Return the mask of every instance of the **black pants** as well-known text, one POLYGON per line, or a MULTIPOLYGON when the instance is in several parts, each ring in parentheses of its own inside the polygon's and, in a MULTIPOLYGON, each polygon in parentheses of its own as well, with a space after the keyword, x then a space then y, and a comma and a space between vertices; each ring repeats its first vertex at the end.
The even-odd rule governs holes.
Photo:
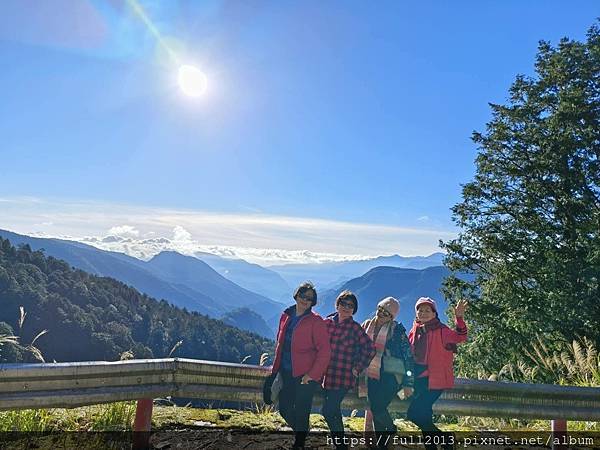
POLYGON ((407 418, 418 426, 422 432, 425 443, 430 442, 430 445, 425 445, 426 449, 437 449, 436 445, 431 443, 436 435, 442 437, 445 435, 440 429, 436 427, 433 421, 433 414, 432 407, 444 390, 429 389, 428 384, 428 377, 415 378, 415 387, 414 394, 407 412, 407 418))
POLYGON ((314 380, 306 384, 301 384, 302 377, 292 377, 291 372, 281 371, 283 385, 279 395, 279 410, 281 415, 295 433, 295 441, 294 446, 299 447, 303 447, 307 434, 310 429, 309 420, 312 404, 313 396, 318 385, 314 380))
POLYGON ((368 400, 373 417, 376 440, 382 434, 381 445, 382 448, 387 436, 396 433, 396 428, 390 415, 388 410, 388 406, 395 397, 400 387, 394 375, 389 373, 381 372, 379 381, 368 377, 367 385, 368 389, 368 400))
POLYGON ((337 449, 347 449, 348 447, 343 443, 344 439, 344 430, 341 411, 341 403, 346 394, 349 389, 339 389, 335 390, 331 389, 326 389, 324 392, 324 400, 322 408, 322 413, 329 427, 334 444, 337 449))

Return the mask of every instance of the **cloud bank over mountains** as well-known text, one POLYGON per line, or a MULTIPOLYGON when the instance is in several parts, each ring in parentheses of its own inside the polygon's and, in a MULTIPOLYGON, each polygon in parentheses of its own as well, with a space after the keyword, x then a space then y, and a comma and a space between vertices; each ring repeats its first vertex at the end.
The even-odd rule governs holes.
POLYGON ((244 214, 222 213, 136 206, 86 201, 82 202, 29 198, 0 198, 0 227, 16 232, 41 237, 52 237, 80 241, 102 249, 122 252, 146 260, 165 250, 172 250, 188 255, 205 252, 231 258, 239 258, 263 265, 294 263, 315 263, 363 259, 383 255, 398 254, 407 256, 426 255, 439 251, 438 240, 455 237, 455 232, 426 228, 413 228, 391 225, 356 223, 328 219, 280 216, 250 213, 244 214))
POLYGON ((115 233, 116 228, 121 229, 125 227, 113 227, 108 235, 103 237, 85 237, 77 239, 62 236, 70 240, 76 240, 96 247, 105 250, 121 252, 143 260, 148 260, 162 251, 173 250, 185 255, 193 256, 200 252, 209 253, 228 258, 242 259, 264 265, 294 263, 315 263, 364 259, 369 256, 357 255, 346 255, 331 253, 322 253, 303 250, 266 249, 215 245, 204 245, 192 239, 192 234, 180 226, 176 226, 173 230, 172 237, 139 238, 139 231, 135 229, 115 233))

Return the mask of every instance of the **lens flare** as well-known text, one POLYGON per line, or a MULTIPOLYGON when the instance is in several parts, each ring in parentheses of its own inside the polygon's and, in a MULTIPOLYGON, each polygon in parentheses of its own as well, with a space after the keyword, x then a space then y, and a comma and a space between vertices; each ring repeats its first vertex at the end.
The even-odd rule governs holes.
POLYGON ((207 78, 204 72, 194 66, 187 64, 182 64, 178 55, 171 46, 168 40, 163 37, 146 12, 138 0, 126 0, 126 2, 139 19, 143 22, 152 35, 154 36, 160 47, 168 55, 175 67, 179 66, 178 73, 178 83, 180 88, 185 95, 192 97, 198 97, 203 95, 207 87, 207 78))
POLYGON ((146 13, 144 9, 137 0, 127 0, 127 3, 135 14, 136 14, 155 38, 159 45, 166 51, 169 56, 176 64, 180 63, 179 57, 168 44, 150 18, 146 13))

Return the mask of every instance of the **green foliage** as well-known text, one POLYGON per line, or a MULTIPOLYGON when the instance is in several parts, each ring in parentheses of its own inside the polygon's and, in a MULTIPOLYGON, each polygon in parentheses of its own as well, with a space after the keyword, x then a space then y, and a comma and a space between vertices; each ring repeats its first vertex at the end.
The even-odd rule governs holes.
POLYGON ((52 428, 51 424, 54 419, 54 416, 51 410, 37 409, 33 410, 20 410, 16 411, 0 412, 0 432, 20 431, 25 432, 42 432, 50 430, 52 428))
MULTIPOLYGON (((101 431, 130 430, 135 410, 135 402, 122 402, 114 404, 89 406, 71 409, 27 410, 0 412, 0 432, 9 431, 101 431)), ((211 427, 241 429, 256 431, 275 431, 281 429, 287 425, 278 413, 265 410, 255 411, 242 411, 227 409, 204 409, 200 408, 154 405, 152 424, 153 430, 162 430, 198 427, 211 427)), ((437 425, 445 431, 462 431, 475 429, 530 430, 548 430, 549 425, 547 420, 523 420, 468 417, 452 418, 441 416, 437 425)), ((364 417, 345 417, 343 420, 345 428, 353 432, 362 432, 364 425, 364 417)), ((592 430, 600 430, 599 422, 569 421, 569 430, 587 431, 592 430)), ((394 420, 399 431, 418 431, 412 422, 405 420, 394 420)), ((327 428, 322 416, 312 413, 310 417, 311 428, 327 428)))
POLYGON ((19 344, 18 337, 13 335, 12 327, 4 322, 0 322, 0 362, 20 361, 23 360, 23 356, 25 351, 19 344))
POLYGON ((453 219, 462 230, 457 239, 442 243, 448 254, 446 264, 451 271, 471 275, 471 282, 452 276, 445 281, 445 295, 454 300, 462 296, 470 299, 469 320, 473 337, 459 353, 458 363, 461 374, 472 376, 481 370, 498 372, 507 361, 515 363, 521 350, 540 335, 551 353, 585 333, 594 344, 600 342, 600 235, 600 28, 594 26, 589 30, 586 43, 562 39, 556 48, 541 41, 535 64, 536 77, 518 76, 510 89, 508 105, 491 104, 492 116, 485 132, 474 132, 473 139, 479 148, 475 179, 463 186, 463 200, 453 208, 453 219))
POLYGON ((90 422, 90 431, 122 431, 131 430, 136 409, 136 402, 119 402, 102 405, 94 412, 93 418, 90 422))
MULTIPOLYGON (((24 359, 25 355, 40 362, 45 362, 42 353, 35 345, 36 341, 48 332, 48 330, 43 330, 35 336, 29 345, 25 346, 21 345, 19 341, 19 336, 12 335, 12 327, 4 322, 0 322, 0 362, 18 361, 24 359)), ((20 315, 18 322, 19 330, 21 330, 25 320, 26 313, 22 305, 19 307, 20 315)))
POLYGON ((94 276, 79 270, 75 270, 63 261, 46 256, 40 251, 33 252, 27 245, 15 249, 7 240, 0 238, 0 335, 4 336, 0 345, 0 362, 14 362, 65 361, 116 360, 133 357, 138 358, 165 357, 170 354, 190 358, 238 362, 248 354, 256 361, 263 352, 272 350, 272 341, 227 325, 222 322, 194 312, 188 312, 173 306, 163 300, 157 301, 113 279, 94 276), (17 335, 18 341, 9 337, 17 335))
POLYGON ((131 429, 136 406, 136 402, 119 402, 115 403, 71 409, 29 409, 13 411, 0 412, 0 432, 17 431, 47 432, 52 431, 119 431, 131 429))

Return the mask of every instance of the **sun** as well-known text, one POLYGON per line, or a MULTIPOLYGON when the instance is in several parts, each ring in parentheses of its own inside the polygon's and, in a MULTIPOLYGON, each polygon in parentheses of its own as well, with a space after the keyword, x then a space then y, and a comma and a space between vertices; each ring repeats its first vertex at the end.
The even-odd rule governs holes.
POLYGON ((191 97, 199 97, 205 93, 207 86, 207 77, 201 70, 191 65, 181 65, 178 71, 178 82, 181 89, 184 94, 191 97))

